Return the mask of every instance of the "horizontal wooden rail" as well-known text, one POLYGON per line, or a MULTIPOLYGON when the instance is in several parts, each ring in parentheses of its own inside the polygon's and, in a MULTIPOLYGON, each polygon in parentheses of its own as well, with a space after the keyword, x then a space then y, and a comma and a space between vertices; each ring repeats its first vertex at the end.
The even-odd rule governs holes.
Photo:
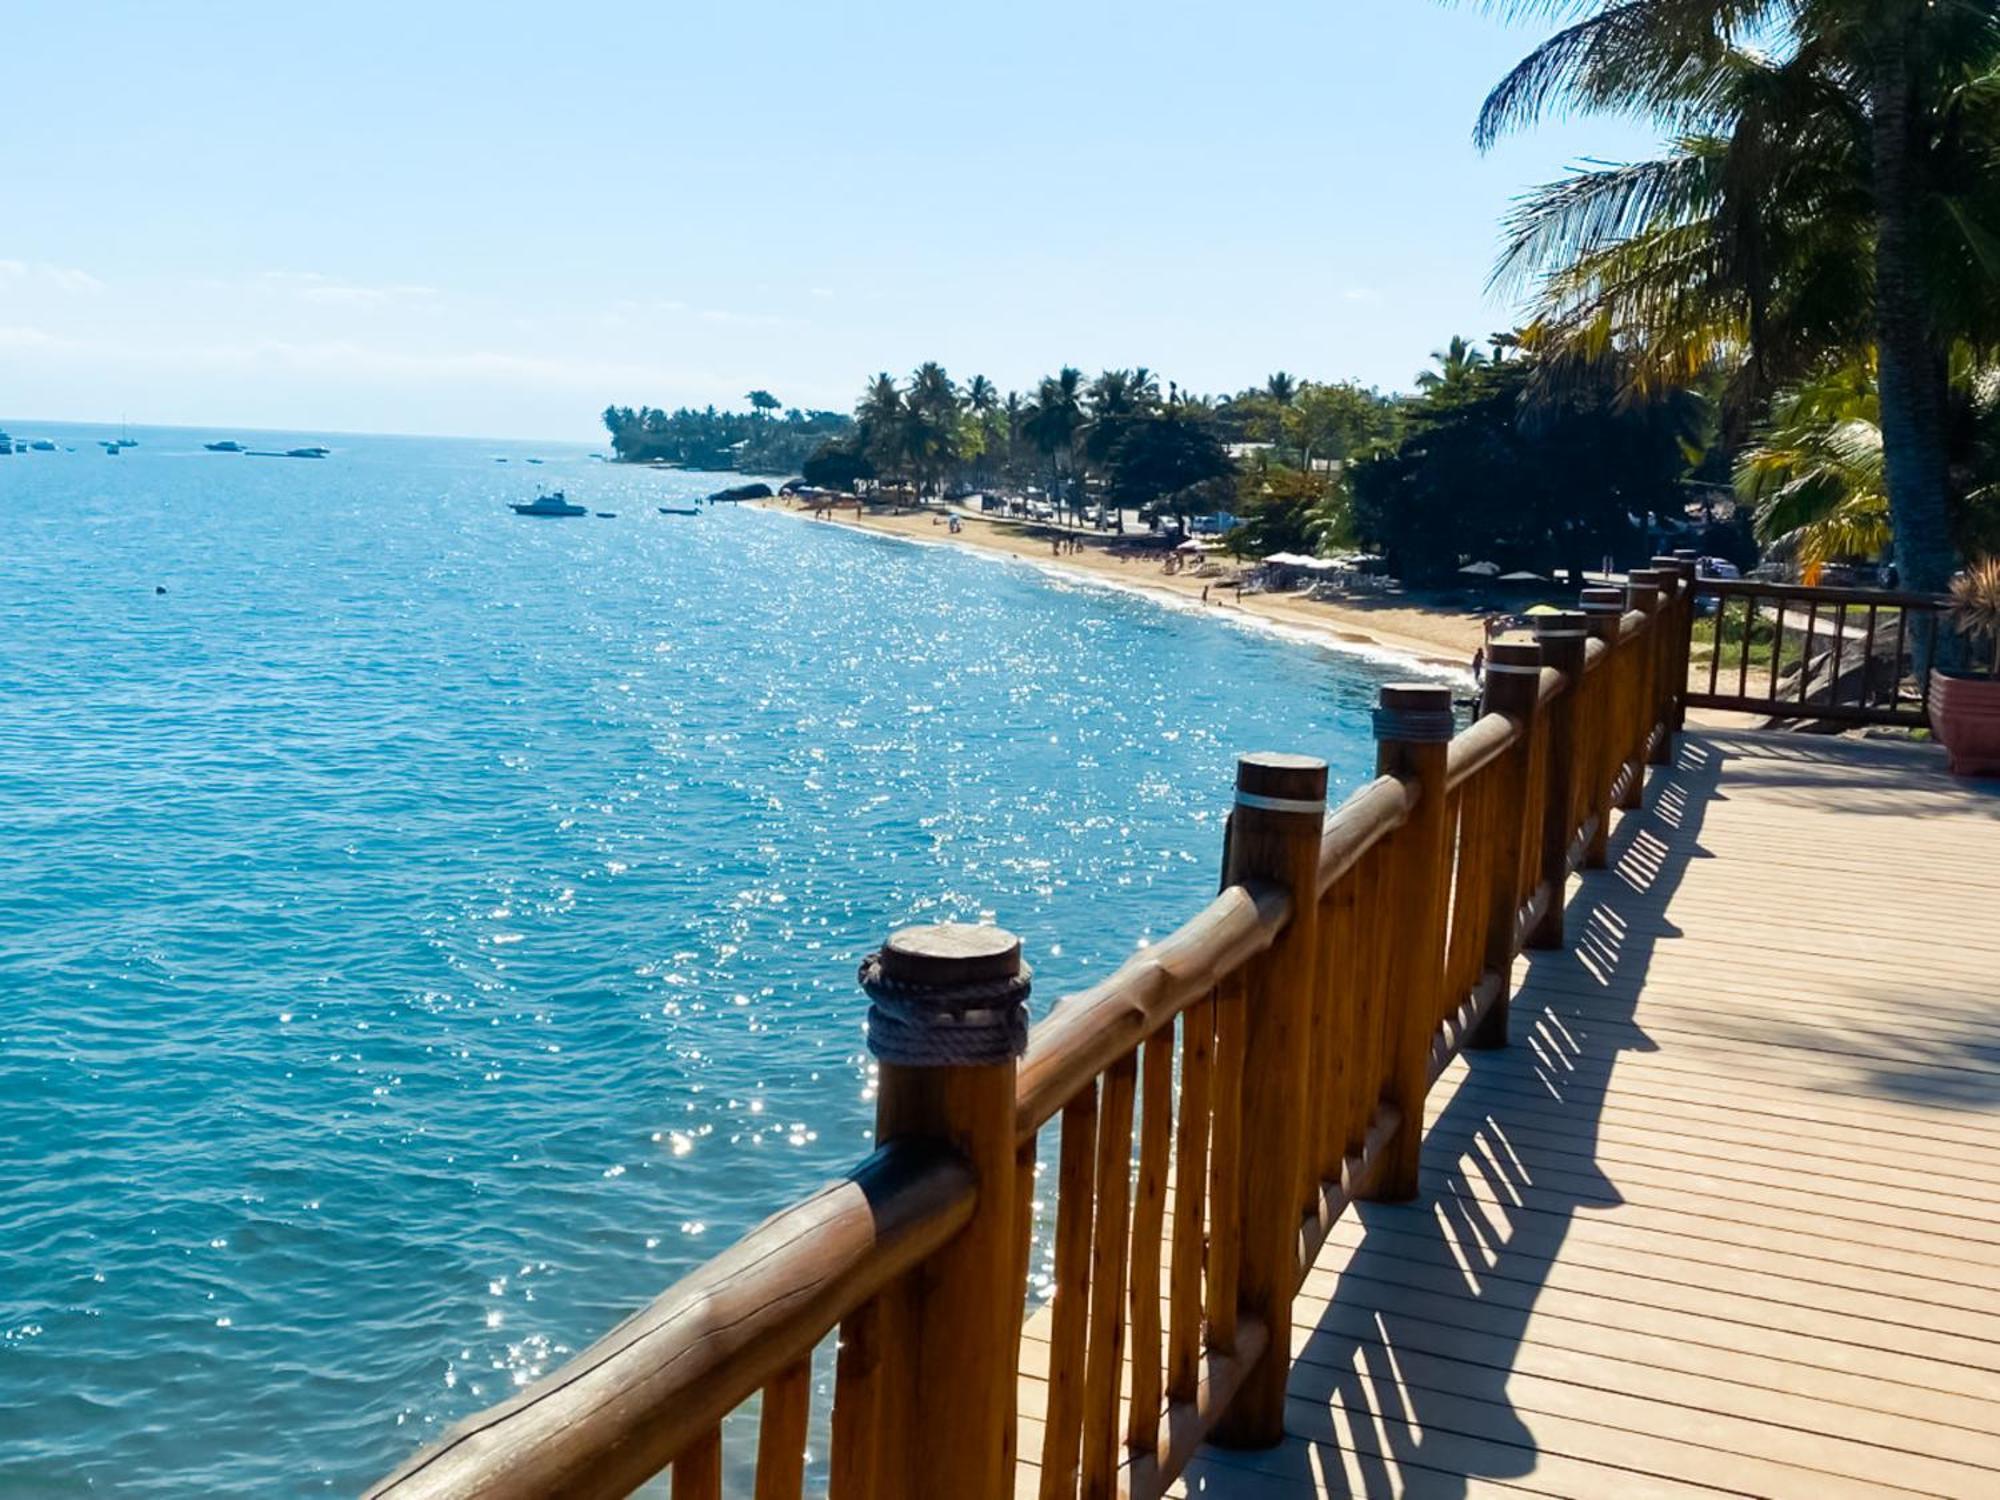
POLYGON ((1272 753, 1241 758, 1219 894, 1189 921, 1026 1027, 1027 971, 1016 939, 994 927, 939 926, 898 931, 863 965, 871 1050, 880 1064, 876 1153, 839 1184, 777 1216, 527 1392, 457 1426, 374 1492, 391 1496, 621 1495, 671 1466, 676 1496, 720 1496, 724 1483, 723 1418, 762 1393, 756 1449, 757 1500, 794 1500, 802 1491, 813 1350, 839 1327, 827 1488, 831 1500, 999 1500, 1014 1493, 1021 1434, 1034 1443, 1041 1500, 1163 1496, 1203 1442, 1266 1447, 1283 1434, 1292 1297, 1333 1227, 1355 1200, 1417 1196, 1426 1091, 1461 1049, 1505 1046, 1515 957, 1526 947, 1561 945, 1567 877, 1601 864, 1614 811, 1638 805, 1648 766, 1667 758, 1684 707, 1695 600, 1691 563, 1674 557, 1634 573, 1628 588, 1586 590, 1583 609, 1537 618, 1536 639, 1493 642, 1480 714, 1456 734, 1448 687, 1400 683, 1382 689, 1376 776, 1328 812, 1324 761, 1272 753), (1026 1346, 1019 1316, 1043 1205, 1054 1283, 1026 1346), (1016 1422, 1016 1390, 1039 1391, 1035 1421, 1016 1422))
POLYGON ((972 1218, 976 1197, 971 1169, 957 1153, 929 1142, 891 1142, 862 1162, 850 1176, 773 1217, 550 1375, 519 1395, 459 1424, 368 1492, 395 1500, 444 1500, 448 1497, 610 1497, 628 1494, 704 1438, 721 1418, 804 1357, 848 1314, 961 1231, 972 1218))
POLYGON ((1447 790, 1454 790, 1498 759, 1515 744, 1521 732, 1519 724, 1503 715, 1489 713, 1476 721, 1471 727, 1455 736, 1448 748, 1445 779, 1447 790))
POLYGON ((1291 902, 1285 890, 1261 885, 1229 887, 1183 927, 1138 953, 1105 980, 1062 1000, 1036 1030, 1021 1064, 1017 1100, 1017 1135, 1025 1144, 1073 1098, 1117 1061, 1261 952, 1269 948, 1291 916, 1291 902))

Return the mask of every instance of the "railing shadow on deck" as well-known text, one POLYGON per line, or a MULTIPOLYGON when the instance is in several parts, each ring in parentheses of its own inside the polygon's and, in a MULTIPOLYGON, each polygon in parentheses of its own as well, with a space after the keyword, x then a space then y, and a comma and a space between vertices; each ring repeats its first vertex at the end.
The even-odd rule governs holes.
POLYGON ((1572 946, 1527 955, 1527 974, 1514 1001, 1517 1039, 1507 1050, 1462 1053, 1466 1071, 1426 1133, 1424 1194, 1416 1204, 1357 1204, 1361 1236, 1344 1261, 1328 1258, 1313 1275, 1337 1277, 1332 1298, 1295 1352, 1286 1425, 1307 1441, 1259 1454, 1202 1453, 1184 1474, 1189 1493, 1229 1494, 1232 1472, 1250 1466, 1267 1475, 1316 1483, 1328 1494, 1459 1497, 1476 1481, 1517 1479, 1535 1470, 1539 1455, 1534 1414, 1514 1407, 1507 1390, 1523 1335, 1576 1216, 1616 1207, 1622 1196, 1594 1159, 1600 1114, 1619 1062, 1627 1052, 1656 1050, 1634 1016, 1657 941, 1675 934, 1665 914, 1691 860, 1706 857, 1698 841, 1705 808, 1716 796, 1723 757, 1691 739, 1613 835, 1608 869, 1586 873, 1569 902, 1572 946), (1562 1138, 1555 1147, 1517 1144, 1520 1135, 1562 1138))

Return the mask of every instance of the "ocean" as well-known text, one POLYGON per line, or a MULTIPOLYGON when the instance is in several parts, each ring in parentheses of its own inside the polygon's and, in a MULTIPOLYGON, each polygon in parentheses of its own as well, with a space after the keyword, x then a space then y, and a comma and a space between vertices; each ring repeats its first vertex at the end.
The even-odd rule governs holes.
POLYGON ((1014 561, 858 535, 744 507, 661 515, 734 479, 597 463, 585 445, 133 429, 139 445, 107 457, 112 429, 0 420, 9 433, 74 448, 0 459, 0 1494, 353 1492, 449 1424, 550 1369, 739 1233, 864 1155, 872 1114, 856 962, 896 925, 989 917, 1020 933, 1036 970, 1035 1015, 1191 915, 1214 892, 1235 754, 1270 747, 1326 756, 1338 796, 1372 768, 1367 711, 1394 667, 1261 634, 1014 561), (506 509, 542 485, 614 518, 525 519, 506 509), (323 461, 203 452, 221 436, 255 447, 331 446, 323 461))

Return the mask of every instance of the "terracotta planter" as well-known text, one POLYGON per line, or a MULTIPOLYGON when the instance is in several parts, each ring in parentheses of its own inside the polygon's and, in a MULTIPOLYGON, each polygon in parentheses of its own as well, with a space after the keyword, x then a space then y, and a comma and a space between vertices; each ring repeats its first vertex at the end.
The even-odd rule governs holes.
POLYGON ((1932 674, 1928 711, 1933 734, 1946 746, 1951 772, 1965 776, 2000 776, 2000 678, 1956 674, 1940 670, 1932 674))

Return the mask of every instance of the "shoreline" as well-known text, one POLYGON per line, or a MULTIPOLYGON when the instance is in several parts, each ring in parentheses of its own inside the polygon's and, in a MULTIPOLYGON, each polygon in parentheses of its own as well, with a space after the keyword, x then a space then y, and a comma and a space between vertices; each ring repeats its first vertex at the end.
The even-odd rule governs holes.
MULTIPOLYGON (((1454 614, 1408 600, 1344 603, 1312 601, 1295 594, 1251 594, 1239 600, 1201 597, 1214 583, 1189 573, 1167 575, 1153 559, 1124 560, 1089 545, 1074 553, 1053 555, 1047 541, 979 516, 954 511, 963 525, 958 535, 948 534, 939 511, 926 510, 889 514, 826 513, 829 519, 814 522, 909 542, 948 546, 1029 563, 1055 576, 1094 583, 1141 595, 1167 607, 1213 615, 1222 621, 1264 629, 1299 641, 1351 654, 1406 663, 1469 680, 1469 659, 1484 635, 1477 616, 1454 614)), ((746 502, 760 509, 806 521, 815 517, 781 498, 746 502)))

